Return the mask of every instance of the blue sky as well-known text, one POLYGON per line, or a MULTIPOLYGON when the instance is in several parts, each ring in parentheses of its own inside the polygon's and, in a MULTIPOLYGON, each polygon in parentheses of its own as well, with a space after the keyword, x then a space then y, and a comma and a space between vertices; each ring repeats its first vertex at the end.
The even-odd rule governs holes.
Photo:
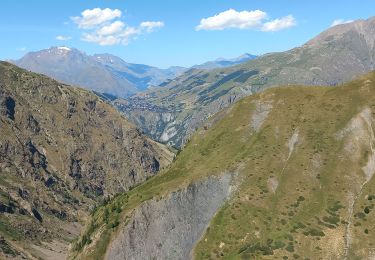
POLYGON ((189 66, 221 57, 232 58, 246 52, 259 55, 269 52, 286 50, 300 45, 329 27, 335 19, 345 21, 368 18, 375 15, 375 0, 318 0, 312 1, 304 0, 92 0, 88 1, 68 0, 62 1, 32 0, 0 0, 0 60, 19 58, 29 51, 34 51, 55 46, 66 46, 78 48, 89 54, 100 53, 109 53, 114 54, 129 62, 147 64, 162 67, 166 67, 174 65, 189 66), (64 41, 55 39, 58 36, 70 38, 64 41), (88 19, 96 13, 98 19, 88 19), (88 17, 82 14, 86 9, 88 17))

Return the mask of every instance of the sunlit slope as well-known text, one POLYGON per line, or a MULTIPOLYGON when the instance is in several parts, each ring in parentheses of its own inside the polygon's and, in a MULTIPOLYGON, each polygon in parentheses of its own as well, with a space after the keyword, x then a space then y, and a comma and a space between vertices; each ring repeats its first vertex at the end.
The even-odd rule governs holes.
MULTIPOLYGON (((171 252, 179 252, 182 257, 185 252, 180 252, 187 239, 194 239, 189 231, 185 233, 181 226, 189 225, 189 230, 197 231, 196 239, 189 249, 191 255, 198 259, 258 259, 361 259, 371 256, 375 241, 373 210, 375 197, 375 183, 372 177, 375 171, 374 131, 375 87, 375 72, 340 87, 311 87, 293 86, 270 89, 264 92, 244 99, 218 114, 196 132, 169 170, 124 195, 120 196, 96 211, 84 237, 75 244, 76 252, 80 257, 121 259, 125 257, 141 257, 135 241, 142 241, 142 256, 171 258, 171 252), (208 229, 199 229, 193 215, 176 220, 173 216, 179 215, 185 197, 189 198, 186 203, 194 205, 194 210, 200 214, 214 204, 222 206, 207 223, 208 229), (224 176, 230 176, 232 186, 219 185, 221 191, 229 194, 221 205, 217 200, 211 200, 210 195, 201 203, 201 187, 211 187, 206 184, 224 176), (158 229, 153 228, 160 218, 169 220, 158 229), (175 229, 182 231, 176 236, 175 229)), ((212 197, 217 197, 216 191, 212 191, 212 197)))

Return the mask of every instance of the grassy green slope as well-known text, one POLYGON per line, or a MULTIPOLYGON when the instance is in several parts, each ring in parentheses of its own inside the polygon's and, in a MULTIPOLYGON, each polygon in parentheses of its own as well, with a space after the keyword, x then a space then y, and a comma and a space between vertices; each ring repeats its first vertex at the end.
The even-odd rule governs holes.
POLYGON ((324 87, 293 87, 275 88, 241 100, 229 109, 222 111, 196 133, 168 170, 129 192, 118 197, 96 211, 83 238, 77 242, 75 256, 101 259, 112 236, 126 223, 133 209, 146 200, 153 198, 162 198, 171 192, 208 175, 221 174, 226 171, 238 172, 240 183, 235 194, 216 215, 203 238, 197 244, 194 254, 196 259, 252 259, 256 258, 269 259, 335 259, 339 258, 362 259, 370 255, 375 242, 375 218, 372 217, 375 197, 375 182, 371 177, 375 170, 374 135, 372 126, 375 106, 375 72, 355 81, 336 88, 324 87))

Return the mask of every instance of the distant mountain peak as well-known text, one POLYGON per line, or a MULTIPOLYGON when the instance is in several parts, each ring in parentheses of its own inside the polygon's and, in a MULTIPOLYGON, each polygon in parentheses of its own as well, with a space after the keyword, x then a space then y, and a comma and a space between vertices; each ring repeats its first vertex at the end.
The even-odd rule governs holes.
POLYGON ((215 59, 217 60, 211 61, 205 62, 205 63, 193 66, 192 68, 203 69, 208 69, 223 68, 237 65, 244 62, 251 60, 256 58, 257 56, 247 53, 245 53, 237 57, 231 59, 227 59, 222 57, 215 59))
POLYGON ((47 49, 44 49, 37 51, 27 53, 23 58, 27 56, 37 58, 39 58, 47 56, 54 56, 58 57, 63 55, 64 56, 69 54, 69 55, 74 53, 75 54, 81 54, 85 55, 85 53, 80 51, 77 49, 65 46, 53 46, 47 49))
POLYGON ((247 53, 245 53, 241 55, 236 58, 231 59, 231 61, 236 62, 242 62, 247 61, 253 59, 254 59, 258 56, 247 53))
POLYGON ((70 51, 72 50, 68 47, 64 46, 61 46, 57 47, 57 49, 66 51, 70 51))
POLYGON ((78 50, 77 49, 65 46, 53 46, 47 49, 41 50, 39 51, 53 51, 68 52, 76 51, 77 52, 82 52, 78 50))
POLYGON ((220 58, 215 59, 215 61, 220 61, 218 62, 223 61, 228 60, 223 57, 218 57, 220 58))
POLYGON ((247 53, 245 53, 241 55, 237 58, 248 57, 254 56, 254 55, 247 53))
POLYGON ((10 62, 28 70, 44 74, 66 83, 80 86, 102 93, 106 93, 120 97, 126 97, 135 93, 146 89, 151 86, 156 86, 168 79, 174 78, 182 72, 184 68, 161 69, 143 64, 136 64, 128 63, 119 57, 108 53, 89 55, 75 48, 64 46, 52 46, 50 48, 28 53, 19 60, 11 60, 10 62))
POLYGON ((375 16, 365 20, 363 19, 353 21, 353 22, 341 24, 331 27, 324 31, 314 38, 307 42, 304 46, 310 46, 318 44, 322 44, 333 41, 337 39, 350 32, 351 33, 362 35, 369 46, 374 46, 375 38, 375 16))

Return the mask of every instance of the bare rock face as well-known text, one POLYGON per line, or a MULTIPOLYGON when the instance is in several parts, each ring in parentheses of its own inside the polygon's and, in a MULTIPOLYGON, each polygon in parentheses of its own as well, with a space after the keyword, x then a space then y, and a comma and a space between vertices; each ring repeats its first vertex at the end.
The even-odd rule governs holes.
MULTIPOLYGON (((0 225, 6 227, 5 231, 0 230, 0 236, 10 244, 16 241, 22 243, 16 247, 20 251, 29 252, 33 251, 31 244, 54 239, 62 240, 66 245, 68 239, 72 239, 79 233, 76 227, 73 232, 71 225, 84 219, 92 208, 106 197, 127 190, 154 175, 171 160, 171 153, 161 145, 144 137, 139 130, 125 120, 116 110, 89 91, 70 87, 38 74, 30 73, 2 61, 0 67, 0 225)), ((33 254, 43 257, 39 251, 33 254)))
POLYGON ((158 201, 154 200, 148 201, 143 204, 135 210, 130 221, 124 229, 119 232, 107 249, 106 259, 188 259, 192 257, 192 251, 194 246, 201 237, 206 229, 210 221, 217 211, 225 202, 230 195, 231 191, 231 174, 226 174, 218 177, 211 177, 196 183, 190 184, 187 188, 172 193, 168 197, 158 201))
POLYGON ((15 102, 13 98, 9 96, 2 96, 0 102, 0 114, 7 117, 12 120, 14 120, 15 108, 15 102))

